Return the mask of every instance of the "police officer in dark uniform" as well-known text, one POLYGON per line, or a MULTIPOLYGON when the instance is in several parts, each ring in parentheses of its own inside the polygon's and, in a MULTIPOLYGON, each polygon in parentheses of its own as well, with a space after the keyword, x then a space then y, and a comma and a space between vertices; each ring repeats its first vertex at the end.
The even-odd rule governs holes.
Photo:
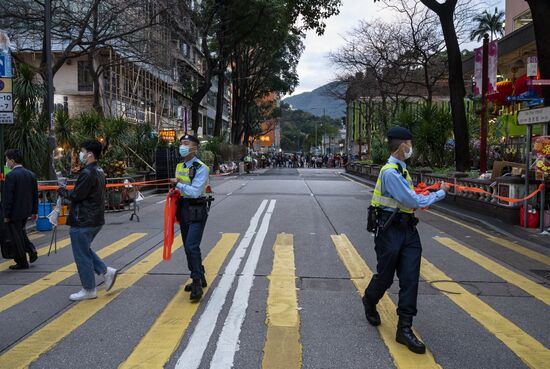
POLYGON ((375 250, 377 258, 377 272, 373 277, 365 291, 363 301, 366 317, 370 324, 377 326, 381 324, 380 316, 376 309, 376 305, 393 283, 394 276, 397 272, 400 287, 397 313, 399 317, 396 335, 396 341, 407 346, 411 351, 420 354, 425 353, 425 346, 415 335, 412 329, 412 321, 417 312, 417 298, 422 248, 420 238, 416 227, 418 220, 414 214, 415 210, 426 207, 444 198, 449 187, 442 183, 441 189, 426 196, 416 194, 405 161, 412 156, 412 133, 405 128, 397 127, 389 130, 388 138, 391 155, 387 163, 380 171, 369 210, 368 230, 375 233, 375 250))
POLYGON ((190 297, 192 301, 199 301, 203 294, 203 288, 207 287, 200 246, 201 240, 208 216, 211 198, 206 193, 209 177, 209 167, 198 159, 196 155, 200 142, 197 138, 191 135, 186 135, 180 138, 179 153, 183 160, 176 166, 176 186, 181 193, 180 201, 178 201, 177 218, 180 224, 181 233, 187 258, 188 267, 191 273, 192 283, 185 287, 185 291, 191 292, 190 297))

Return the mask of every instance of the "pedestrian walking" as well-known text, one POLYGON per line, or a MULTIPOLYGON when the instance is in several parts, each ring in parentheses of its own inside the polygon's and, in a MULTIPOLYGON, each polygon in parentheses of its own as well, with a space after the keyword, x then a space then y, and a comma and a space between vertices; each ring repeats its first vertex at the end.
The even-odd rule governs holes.
POLYGON ((5 179, 2 196, 2 200, 4 216, 3 222, 7 224, 11 223, 17 230, 23 246, 23 252, 18 252, 19 256, 14 257, 15 264, 8 267, 13 270, 28 269, 29 263, 34 263, 38 257, 36 249, 32 242, 28 238, 26 230, 26 225, 29 218, 36 222, 38 211, 38 190, 37 181, 34 173, 23 167, 23 156, 21 151, 17 149, 10 149, 5 152, 5 159, 6 165, 10 170, 5 179), (26 259, 28 254, 29 260, 26 259))
POLYGON ((175 182, 177 188, 181 193, 177 211, 177 218, 180 224, 181 233, 187 259, 187 263, 191 274, 192 283, 185 287, 185 291, 190 292, 190 300, 199 301, 203 295, 203 290, 207 285, 201 252, 200 245, 207 220, 210 204, 206 194, 206 188, 209 178, 209 167, 198 159, 196 155, 200 142, 197 138, 191 135, 186 135, 181 138, 179 151, 182 161, 177 165, 175 182))
POLYGON ((78 292, 70 295, 70 300, 75 301, 93 299, 97 297, 95 274, 103 276, 106 291, 110 290, 115 283, 118 271, 114 268, 105 266, 105 264, 91 248, 92 243, 104 224, 105 192, 105 186, 106 182, 104 173, 98 163, 102 150, 102 144, 96 140, 89 140, 81 143, 80 148, 79 159, 83 167, 79 173, 74 189, 69 191, 64 185, 58 189, 58 194, 71 201, 67 222, 70 227, 69 233, 71 241, 71 245, 80 280, 83 288, 78 292))
POLYGON ((382 167, 375 188, 369 212, 368 230, 375 233, 375 250, 377 258, 377 272, 373 277, 365 291, 363 302, 367 321, 375 327, 382 323, 376 305, 392 284, 396 271, 400 287, 397 313, 399 317, 396 335, 396 341, 407 346, 411 351, 420 354, 425 353, 425 346, 415 335, 412 329, 413 318, 417 313, 417 298, 422 248, 420 238, 416 227, 418 220, 415 216, 415 209, 426 207, 444 198, 448 187, 443 183, 440 190, 426 196, 415 193, 411 178, 405 163, 412 155, 412 134, 405 128, 397 127, 391 129, 388 134, 389 146, 391 154, 386 165, 382 167))

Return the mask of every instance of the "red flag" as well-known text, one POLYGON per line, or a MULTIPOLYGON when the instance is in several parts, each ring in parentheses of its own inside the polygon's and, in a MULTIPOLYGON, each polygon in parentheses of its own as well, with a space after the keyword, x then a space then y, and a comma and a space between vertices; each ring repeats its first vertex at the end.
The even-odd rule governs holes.
POLYGON ((164 212, 164 241, 163 260, 167 261, 171 259, 171 252, 174 239, 174 226, 177 222, 176 217, 177 207, 177 203, 180 197, 180 192, 177 190, 171 190, 167 195, 165 207, 164 212))

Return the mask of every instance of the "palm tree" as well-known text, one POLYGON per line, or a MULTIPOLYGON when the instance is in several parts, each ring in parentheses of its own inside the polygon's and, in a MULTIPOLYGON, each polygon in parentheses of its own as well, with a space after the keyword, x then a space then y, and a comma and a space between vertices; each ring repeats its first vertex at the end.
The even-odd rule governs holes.
POLYGON ((7 128, 6 147, 20 149, 23 153, 24 165, 35 172, 39 177, 46 173, 45 169, 47 154, 47 138, 46 133, 47 123, 41 119, 40 110, 40 105, 45 93, 44 85, 36 80, 36 76, 32 69, 26 64, 19 64, 17 67, 17 75, 14 81, 15 118, 15 123, 7 128))
POLYGON ((486 11, 481 14, 474 17, 473 21, 478 24, 476 29, 472 30, 470 36, 470 40, 474 40, 481 41, 486 33, 490 35, 490 40, 493 41, 496 36, 502 36, 504 33, 504 21, 505 13, 495 8, 494 13, 492 14, 486 11))

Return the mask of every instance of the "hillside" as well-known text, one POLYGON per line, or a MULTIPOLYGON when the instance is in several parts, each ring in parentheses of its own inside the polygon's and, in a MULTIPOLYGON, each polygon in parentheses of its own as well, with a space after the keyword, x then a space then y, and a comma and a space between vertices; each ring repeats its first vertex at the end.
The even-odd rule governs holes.
POLYGON ((310 92, 307 92, 286 98, 283 101, 291 106, 295 109, 299 109, 310 113, 317 116, 323 116, 323 108, 326 112, 326 115, 336 119, 342 118, 345 114, 345 102, 331 95, 330 91, 337 90, 339 95, 343 95, 345 91, 345 85, 338 86, 338 82, 333 82, 320 87, 310 92))

